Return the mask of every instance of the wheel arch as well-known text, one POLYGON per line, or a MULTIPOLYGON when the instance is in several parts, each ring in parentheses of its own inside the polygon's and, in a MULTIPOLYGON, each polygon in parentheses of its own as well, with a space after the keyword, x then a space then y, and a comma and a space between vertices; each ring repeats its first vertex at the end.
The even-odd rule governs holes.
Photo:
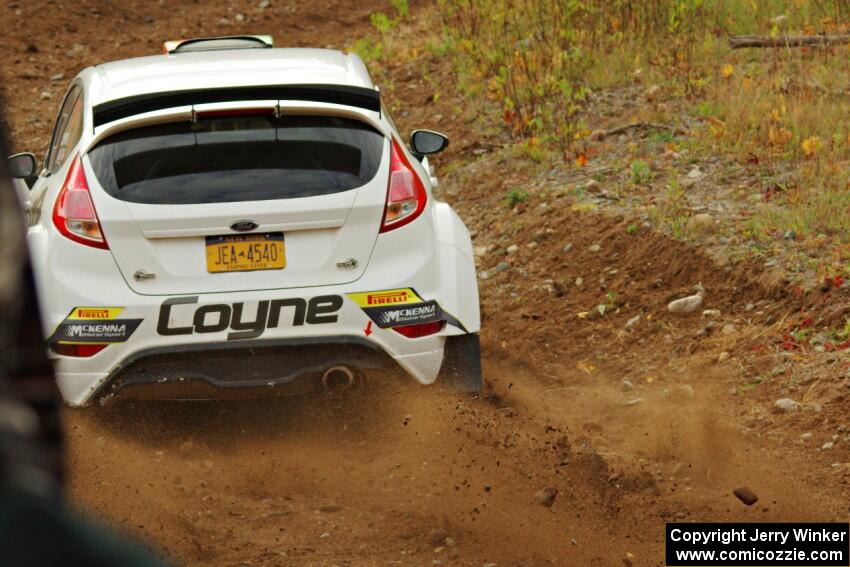
MULTIPOLYGON (((467 333, 477 333, 480 329, 480 311, 477 278, 470 234, 463 222, 451 206, 443 202, 435 202, 434 208, 435 226, 438 242, 438 277, 440 292, 440 303, 442 308, 461 322, 467 333)), ((462 334, 464 329, 449 327, 457 332, 451 334, 462 334)))

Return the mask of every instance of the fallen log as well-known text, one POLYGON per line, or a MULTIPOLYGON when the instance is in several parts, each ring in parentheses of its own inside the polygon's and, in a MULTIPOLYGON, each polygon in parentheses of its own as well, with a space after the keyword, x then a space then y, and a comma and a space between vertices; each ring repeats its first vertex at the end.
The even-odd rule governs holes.
POLYGON ((729 37, 729 44, 732 49, 748 48, 776 48, 789 47, 818 46, 850 43, 850 35, 844 34, 840 35, 789 36, 772 37, 768 36, 741 35, 729 37))
POLYGON ((591 139, 596 140, 601 140, 607 137, 624 133, 632 129, 641 130, 648 130, 652 129, 663 130, 667 130, 674 134, 681 135, 686 134, 686 131, 678 127, 670 125, 645 122, 641 121, 637 121, 606 130, 596 130, 591 133, 591 139))

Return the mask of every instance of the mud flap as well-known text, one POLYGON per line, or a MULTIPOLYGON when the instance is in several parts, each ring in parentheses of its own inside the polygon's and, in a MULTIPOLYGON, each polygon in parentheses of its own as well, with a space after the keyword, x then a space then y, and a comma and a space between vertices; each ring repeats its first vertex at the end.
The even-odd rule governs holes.
POLYGON ((452 389, 459 392, 480 393, 483 387, 480 351, 480 340, 478 334, 466 334, 447 337, 444 352, 444 358, 440 373, 439 380, 452 389))

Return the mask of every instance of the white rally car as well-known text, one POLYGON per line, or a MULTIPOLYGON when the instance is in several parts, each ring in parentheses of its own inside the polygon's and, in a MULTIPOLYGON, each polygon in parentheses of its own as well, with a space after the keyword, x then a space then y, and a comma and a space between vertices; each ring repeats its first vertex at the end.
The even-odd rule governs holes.
POLYGON ((478 291, 470 234, 452 207, 434 199, 427 155, 441 151, 449 143, 443 135, 423 130, 413 132, 408 150, 386 111, 360 57, 325 49, 274 49, 265 35, 167 42, 165 54, 118 61, 84 69, 70 85, 59 113, 46 159, 39 174, 32 153, 10 157, 10 169, 31 188, 23 191, 30 222, 28 240, 35 268, 49 351, 55 360, 60 390, 68 404, 81 405, 110 396, 130 385, 159 383, 201 384, 204 398, 234 387, 277 389, 296 382, 350 383, 359 371, 394 361, 423 385, 441 379, 464 391, 481 390, 478 291))

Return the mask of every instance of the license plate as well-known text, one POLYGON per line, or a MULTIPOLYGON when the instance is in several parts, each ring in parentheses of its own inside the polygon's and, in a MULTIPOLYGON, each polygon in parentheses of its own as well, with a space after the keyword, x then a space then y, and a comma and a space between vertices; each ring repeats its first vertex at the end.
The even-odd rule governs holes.
POLYGON ((267 270, 285 269, 285 246, 283 233, 265 233, 267 234, 211 236, 206 237, 206 259, 208 272, 212 273, 267 270))

